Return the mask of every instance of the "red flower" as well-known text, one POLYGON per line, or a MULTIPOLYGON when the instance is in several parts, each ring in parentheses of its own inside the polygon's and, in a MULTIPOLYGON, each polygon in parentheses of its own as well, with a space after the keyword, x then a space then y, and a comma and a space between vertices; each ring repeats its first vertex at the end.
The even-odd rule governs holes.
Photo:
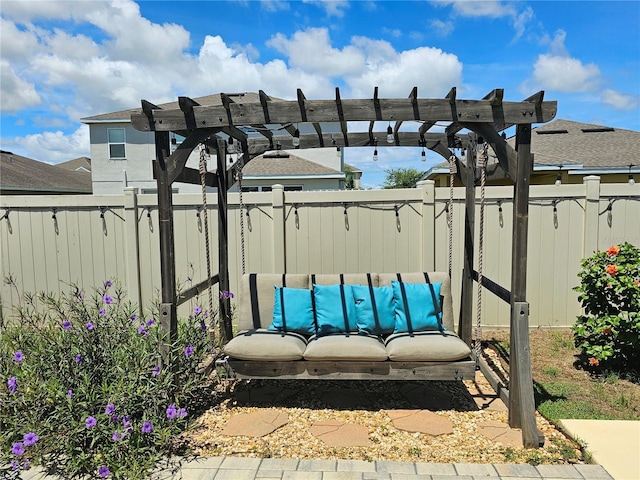
POLYGON ((593 357, 589 358, 589 364, 593 366, 598 366, 599 364, 599 360, 593 357))
POLYGON ((606 266, 606 273, 612 276, 616 274, 618 271, 618 269, 616 265, 610 264, 606 266))
POLYGON ((619 246, 615 245, 609 248, 606 253, 610 256, 616 255, 618 254, 620 249, 619 246))
POLYGON ((634 280, 633 284, 635 285, 633 286, 640 286, 640 281, 638 280, 634 280))
POLYGON ((608 327, 607 328, 603 328, 601 333, 607 335, 612 333, 612 329, 608 327))

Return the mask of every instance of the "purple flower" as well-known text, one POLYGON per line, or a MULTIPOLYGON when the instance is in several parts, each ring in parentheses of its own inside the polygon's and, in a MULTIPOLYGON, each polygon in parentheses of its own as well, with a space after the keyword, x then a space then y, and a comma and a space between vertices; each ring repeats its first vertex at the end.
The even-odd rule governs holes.
POLYGON ((140 325, 137 330, 138 334, 148 336, 148 332, 146 330, 146 326, 144 325, 140 325))
POLYGON ((110 415, 112 415, 115 411, 115 405, 112 403, 108 403, 105 409, 105 414, 110 415))
POLYGON ((119 441, 123 439, 124 435, 121 433, 117 431, 113 431, 115 432, 112 435, 112 440, 115 441, 119 441))
POLYGON ((149 433, 153 430, 153 426, 150 422, 146 421, 143 424, 141 429, 143 433, 149 433))
POLYGON ((22 351, 19 350, 15 352, 13 358, 14 361, 19 363, 20 362, 24 359, 24 355, 23 355, 22 351))
POLYGON ((112 286, 112 281, 107 279, 104 283, 105 288, 108 288, 112 286))
POLYGON ((166 415, 168 419, 173 419, 175 418, 177 414, 177 410, 175 406, 175 405, 172 404, 168 406, 166 410, 166 415))
POLYGON ((83 356, 81 354, 77 354, 75 357, 75 362, 77 363, 81 363, 83 359, 83 356))
POLYGON ((185 349, 184 354, 185 352, 185 356, 189 357, 189 356, 193 355, 194 351, 194 349, 192 345, 188 345, 185 349))
POLYGON ((93 323, 92 322, 88 322, 86 325, 87 330, 91 331, 92 330, 95 328, 93 323))
POLYGON ((24 444, 21 442, 15 442, 17 443, 13 443, 11 452, 15 455, 20 456, 25 453, 24 444))
POLYGON ((201 313, 202 312, 202 308, 199 306, 195 306, 193 310, 194 314, 196 314, 196 315, 201 313))
POLYGON ((149 327, 154 325, 155 324, 155 320, 152 318, 153 319, 149 319, 146 323, 146 326, 149 327))
POLYGON ((202 331, 206 331, 206 327, 207 328, 205 323, 201 323, 200 326, 200 327, 202 331))
POLYGON ((131 315, 129 318, 131 322, 132 320, 132 322, 136 320, 137 319, 137 315, 135 314, 131 315))
POLYGON ((100 309, 99 312, 98 311, 100 317, 102 317, 106 315, 106 311, 104 309, 100 309))
POLYGON ((161 368, 160 365, 156 365, 152 371, 152 375, 154 376, 158 376, 161 372, 161 368))
POLYGON ((104 295, 103 298, 103 302, 106 304, 111 304, 113 301, 112 297, 108 295, 104 295))
POLYGON ((98 474, 103 478, 109 477, 111 473, 108 467, 104 465, 103 465, 98 468, 98 474))
POLYGON ((184 408, 179 408, 177 412, 177 416, 180 418, 183 418, 187 416, 187 410, 184 408))
POLYGON ((26 434, 25 434, 23 438, 24 445, 27 446, 31 446, 35 444, 39 439, 39 438, 35 433, 31 432, 30 432, 26 434))
POLYGON ((20 468, 20 464, 15 459, 11 461, 11 466, 12 470, 16 470, 20 468))
POLYGON ((17 390, 17 380, 15 376, 12 376, 7 382, 8 387, 10 391, 10 395, 13 395, 17 390))
POLYGON ((129 415, 122 418, 122 424, 125 430, 125 433, 129 433, 133 430, 133 426, 131 424, 129 415))
POLYGON ((71 329, 72 325, 70 321, 68 319, 64 319, 62 323, 62 325, 63 329, 67 330, 67 331, 71 329))
POLYGON ((223 300, 230 299, 234 298, 234 294, 231 292, 225 290, 225 291, 220 292, 220 298, 223 300))
POLYGON ((74 393, 72 389, 69 389, 67 393, 67 397, 72 398, 74 395, 74 393))
POLYGON ((89 416, 85 421, 85 427, 88 429, 95 427, 97 423, 97 421, 93 416, 89 416))
POLYGON ((111 416, 110 421, 113 423, 119 423, 121 419, 120 418, 119 416, 114 414, 114 415, 111 416))

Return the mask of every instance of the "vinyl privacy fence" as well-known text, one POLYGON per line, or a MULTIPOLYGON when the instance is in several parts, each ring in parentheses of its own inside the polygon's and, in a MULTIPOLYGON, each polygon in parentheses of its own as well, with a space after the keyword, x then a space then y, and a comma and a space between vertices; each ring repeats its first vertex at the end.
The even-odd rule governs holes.
MULTIPOLYGON (((236 290, 241 272, 307 273, 394 272, 425 270, 447 270, 449 228, 453 228, 452 276, 455 300, 459 295, 463 263, 464 189, 454 189, 453 225, 448 224, 449 190, 425 181, 415 189, 352 191, 312 191, 290 192, 276 186, 272 192, 243 194, 242 207, 237 194, 229 193, 229 265, 231 290, 236 290)), ((126 188, 123 195, 93 196, 2 196, 0 203, 4 215, 0 223, 2 285, 0 300, 3 318, 11 318, 23 292, 62 292, 76 285, 89 291, 108 279, 120 281, 131 300, 145 309, 159 299, 160 279, 157 198, 126 188)), ((586 177, 583 184, 530 187, 527 296, 531 306, 531 326, 555 327, 570 326, 580 311, 575 291, 580 260, 595 251, 625 241, 640 245, 640 185, 601 184, 598 177, 586 177)), ((207 197, 210 232, 205 232, 200 195, 178 194, 174 196, 175 257, 178 287, 185 289, 206 279, 205 234, 210 235, 212 271, 217 272, 217 227, 216 194, 207 197)), ((513 186, 498 186, 486 188, 484 240, 484 275, 509 289, 510 281, 513 186)), ((509 326, 509 307, 490 294, 484 294, 482 311, 483 326, 509 326)), ((206 293, 179 308, 180 315, 187 315, 196 304, 206 305, 206 293)), ((480 228, 476 212, 476 231, 480 228)))

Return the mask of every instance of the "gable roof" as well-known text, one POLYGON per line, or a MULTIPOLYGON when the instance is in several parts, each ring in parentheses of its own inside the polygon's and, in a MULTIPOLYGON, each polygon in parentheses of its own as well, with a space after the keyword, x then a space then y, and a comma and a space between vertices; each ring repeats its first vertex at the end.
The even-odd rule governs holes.
MULTIPOLYGON (((534 155, 534 161, 536 165, 568 166, 572 164, 581 165, 583 170, 598 169, 621 169, 628 170, 630 165, 637 166, 640 162, 640 132, 635 131, 559 119, 532 129, 531 150, 534 155)), ((515 145, 515 137, 508 140, 511 145, 515 145)))
POLYGON ((5 151, 1 151, 0 168, 0 190, 4 192, 39 193, 62 193, 75 194, 81 193, 92 194, 92 185, 91 172, 72 171, 5 151))
POLYGON ((59 168, 62 168, 73 171, 78 171, 91 172, 91 159, 84 156, 54 165, 59 168))
POLYGON ((265 176, 274 177, 297 176, 321 176, 325 177, 330 176, 342 177, 345 175, 338 170, 328 167, 307 159, 295 155, 295 150, 283 150, 276 152, 270 151, 253 159, 242 168, 243 177, 252 177, 265 176))
MULTIPOLYGON (((84 123, 89 123, 112 122, 116 121, 131 122, 131 113, 142 113, 142 107, 101 114, 82 118, 79 120, 84 123)), ((240 93, 226 93, 233 101, 241 103, 259 103, 260 99, 258 94, 253 92, 244 92, 240 93)), ((192 99, 202 106, 217 106, 222 105, 222 97, 219 93, 192 99)), ((178 109, 179 105, 178 100, 157 105, 164 109, 178 109)), ((281 99, 271 97, 272 100, 276 101, 281 99)))

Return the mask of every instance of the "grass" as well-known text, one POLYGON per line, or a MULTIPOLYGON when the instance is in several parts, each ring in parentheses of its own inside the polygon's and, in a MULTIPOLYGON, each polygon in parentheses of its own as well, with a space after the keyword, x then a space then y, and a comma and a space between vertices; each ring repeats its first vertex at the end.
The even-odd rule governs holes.
MULTIPOLYGON (((640 420, 640 384, 623 379, 616 373, 611 372, 595 378, 587 372, 578 368, 579 350, 574 347, 572 331, 568 330, 532 329, 530 333, 530 347, 536 407, 540 413, 554 423, 561 419, 640 420)), ((508 364, 509 339, 507 330, 484 331, 483 336, 499 353, 508 364)))

